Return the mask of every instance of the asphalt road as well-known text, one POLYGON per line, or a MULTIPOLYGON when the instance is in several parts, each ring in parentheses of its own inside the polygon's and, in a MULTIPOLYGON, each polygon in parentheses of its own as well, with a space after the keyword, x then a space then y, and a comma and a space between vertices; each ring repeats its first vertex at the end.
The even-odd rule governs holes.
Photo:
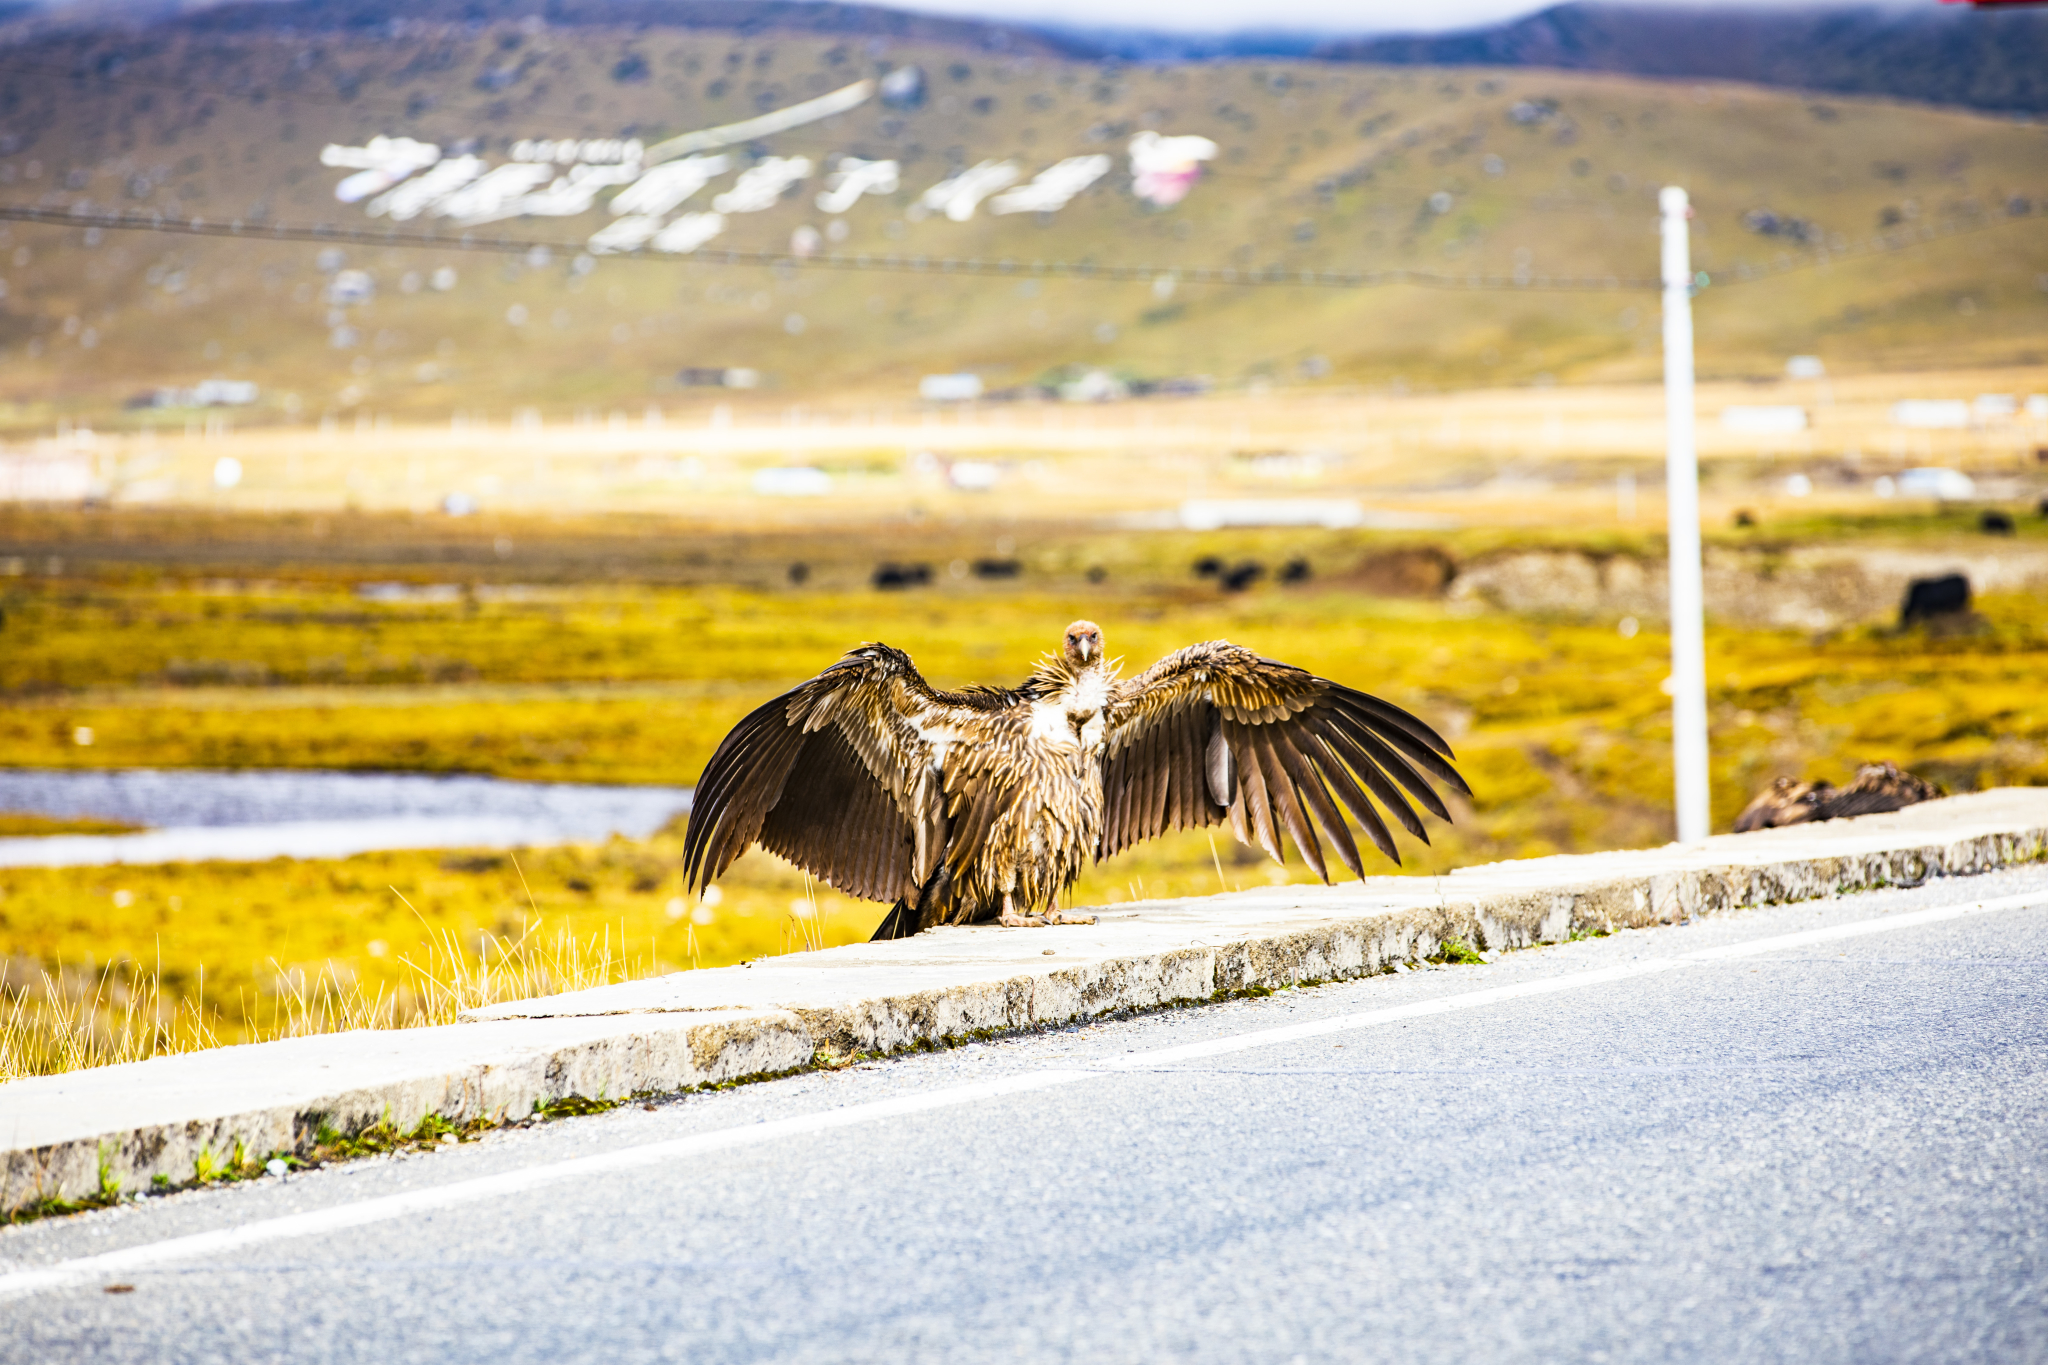
POLYGON ((1065 1030, 562 1122, 435 1153, 190 1194, 0 1233, 0 1286, 34 1268, 236 1227, 252 1239, 0 1300, 0 1357, 10 1361, 1082 1360, 1087 1361, 2016 1361, 2048 1359, 2048 867, 1757 912, 1502 956, 1497 960, 1065 1030), (2037 903, 1898 928, 1902 914, 2039 890, 2037 903), (1890 919, 1883 931, 1773 946, 1764 939, 1890 919), (431 1190, 445 1203, 392 1216, 370 1201, 431 1190), (323 1229, 283 1236, 272 1220, 296 1211, 323 1229))

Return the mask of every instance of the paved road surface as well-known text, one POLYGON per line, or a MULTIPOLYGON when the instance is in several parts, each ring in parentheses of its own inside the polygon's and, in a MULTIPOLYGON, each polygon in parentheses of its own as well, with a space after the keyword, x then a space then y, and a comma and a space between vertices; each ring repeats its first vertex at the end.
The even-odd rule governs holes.
POLYGON ((205 1192, 0 1233, 0 1350, 6 1361, 983 1361, 2015 1361, 2048 1359, 2048 869, 2029 869, 1510 954, 1489 965, 1438 969, 1067 1030, 566 1121, 444 1152, 205 1192), (30 1271, 137 1247, 143 1260, 38 1289, 30 1271), (163 1243, 231 1228, 244 1242, 163 1243), (1992 897, 2007 908, 1930 917, 1992 897))

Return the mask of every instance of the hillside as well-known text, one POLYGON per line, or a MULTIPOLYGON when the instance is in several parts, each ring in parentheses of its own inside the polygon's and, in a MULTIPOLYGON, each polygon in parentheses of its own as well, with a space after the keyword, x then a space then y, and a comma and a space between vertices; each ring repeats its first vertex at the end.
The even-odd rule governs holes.
POLYGON ((2040 129, 1966 113, 1588 74, 1369 67, 1300 61, 1134 67, 1076 60, 987 29, 916 28, 901 39, 686 29, 653 22, 692 7, 649 6, 647 23, 561 27, 472 5, 392 7, 364 0, 356 8, 271 6, 225 7, 143 28, 40 37, 0 52, 0 204, 149 211, 173 218, 384 227, 333 193, 348 171, 320 165, 321 147, 405 135, 502 165, 522 139, 659 139, 756 116, 909 65, 926 73, 929 94, 916 108, 871 101, 830 119, 727 149, 735 162, 689 209, 732 187, 742 166, 774 157, 809 157, 813 172, 762 212, 732 212, 716 247, 785 252, 805 228, 838 253, 1148 265, 1132 283, 727 265, 700 257, 589 258, 578 248, 610 215, 515 219, 482 230, 562 245, 533 255, 248 241, 14 224, 0 243, 0 425, 25 433, 68 419, 103 427, 158 419, 122 409, 138 393, 219 378, 260 385, 259 420, 357 413, 446 421, 449 415, 719 401, 904 402, 924 374, 970 369, 999 389, 1100 365, 1135 380, 1207 375, 1220 385, 1392 388, 1645 379, 1657 371, 1655 295, 1535 289, 1544 276, 1643 277, 1655 271, 1655 188, 1675 180, 1693 190, 1698 263, 1717 280, 1698 303, 1702 372, 1725 377, 1777 375, 1787 353, 1819 352, 1834 370, 2036 362, 2048 331, 2048 165, 2040 129), (988 160, 1014 160, 1023 178, 1064 159, 1099 152, 1114 168, 1056 212, 917 218, 915 201, 941 178, 988 160), (1188 268, 1484 273, 1529 283, 1486 292, 1193 283, 1188 268), (1134 133, 1150 130, 1214 138, 1219 153, 1182 203, 1157 209, 1135 199, 1124 155, 1134 133), (813 205, 822 173, 846 155, 899 162, 901 187, 830 216, 813 205), (755 394, 674 393, 682 369, 752 368, 767 377, 755 394), (1972 232, 1888 255, 1855 252, 1878 234, 1938 225, 1972 232), (1823 246, 1834 263, 1744 284, 1744 272, 1813 258, 1823 246), (340 270, 363 271, 357 303, 330 296, 340 270))
POLYGON ((1699 7, 1575 3, 1559 5, 1507 23, 1453 33, 1345 39, 1318 45, 1312 54, 1329 59, 1388 64, 1509 66, 1609 72, 1666 78, 1734 80, 1810 91, 1887 97, 2010 112, 2048 112, 2048 14, 2019 8, 1827 6, 1781 10, 1730 6, 1699 7))

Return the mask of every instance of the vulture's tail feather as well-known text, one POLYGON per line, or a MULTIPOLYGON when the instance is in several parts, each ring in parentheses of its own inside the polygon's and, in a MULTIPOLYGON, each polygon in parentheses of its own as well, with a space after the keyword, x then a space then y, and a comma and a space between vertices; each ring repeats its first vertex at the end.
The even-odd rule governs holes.
POLYGON ((915 921, 907 901, 897 900, 871 937, 870 942, 884 941, 910 937, 917 931, 915 921))

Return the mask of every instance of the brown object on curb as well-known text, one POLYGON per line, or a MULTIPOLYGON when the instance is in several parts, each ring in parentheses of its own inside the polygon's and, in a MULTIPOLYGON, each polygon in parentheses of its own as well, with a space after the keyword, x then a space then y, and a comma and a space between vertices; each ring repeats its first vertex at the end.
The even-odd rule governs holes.
POLYGON ((1790 825, 1892 811, 1941 796, 1940 788, 1885 761, 1861 766, 1849 786, 1837 788, 1825 780, 1808 783, 1781 776, 1752 800, 1735 822, 1734 832, 1741 833, 1790 825))

